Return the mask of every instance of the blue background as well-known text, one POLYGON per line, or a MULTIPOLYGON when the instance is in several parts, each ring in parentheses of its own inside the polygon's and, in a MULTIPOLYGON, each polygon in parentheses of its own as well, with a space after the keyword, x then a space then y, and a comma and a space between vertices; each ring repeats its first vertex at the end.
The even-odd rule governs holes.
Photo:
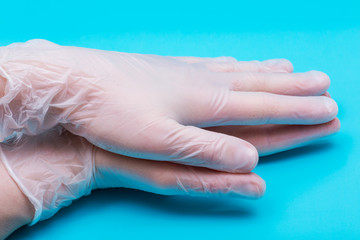
POLYGON ((339 117, 342 123, 342 131, 325 142, 263 158, 255 171, 267 181, 267 193, 261 200, 226 200, 180 197, 166 197, 132 190, 120 189, 95 191, 92 195, 79 200, 61 211, 52 219, 18 230, 9 239, 174 239, 360 239, 360 117, 359 110, 360 96, 360 4, 356 0, 328 1, 265 1, 178 1, 73 1, 1 1, 0 8, 0 45, 37 38, 42 38, 62 44, 122 51, 165 55, 218 56, 233 56, 240 60, 263 60, 271 58, 287 58, 292 61, 297 72, 315 69, 326 72, 332 79, 330 93, 339 105, 339 117))

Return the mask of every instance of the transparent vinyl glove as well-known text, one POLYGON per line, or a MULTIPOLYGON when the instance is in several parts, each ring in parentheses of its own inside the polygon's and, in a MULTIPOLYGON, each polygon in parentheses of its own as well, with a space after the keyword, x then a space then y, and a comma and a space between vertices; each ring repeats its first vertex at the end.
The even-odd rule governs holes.
POLYGON ((19 139, 22 134, 36 135, 59 124, 74 134, 84 137, 93 144, 109 151, 132 157, 172 162, 231 172, 249 172, 257 165, 258 154, 254 146, 245 140, 224 134, 210 131, 202 128, 229 125, 293 124, 307 125, 322 124, 334 119, 337 113, 337 105, 332 99, 322 96, 329 86, 329 78, 324 73, 313 71, 302 73, 291 73, 292 67, 289 61, 239 62, 232 58, 225 57, 212 59, 189 57, 167 57, 152 55, 133 54, 82 48, 61 46, 44 40, 35 40, 24 43, 18 43, 0 48, 0 81, 2 88, 0 102, 0 136, 2 140, 14 137, 19 139))
MULTIPOLYGON (((163 161, 152 161, 120 155, 105 151, 93 145, 83 138, 72 134, 59 126, 37 136, 25 136, 15 143, 9 142, 0 143, 0 157, 9 174, 34 207, 35 212, 31 226, 37 222, 51 217, 61 208, 68 205, 74 200, 88 194, 93 190, 99 188, 107 188, 122 187, 138 189, 159 194, 170 195, 210 196, 258 198, 264 194, 265 188, 265 183, 256 173, 232 173, 216 171, 206 168, 189 166, 163 161)), ((277 152, 281 149, 290 149, 324 137, 334 133, 339 130, 339 121, 336 119, 326 124, 306 126, 277 126, 277 131, 270 131, 275 126, 251 126, 251 132, 256 134, 249 134, 248 127, 231 126, 217 127, 209 130, 216 132, 225 132, 236 137, 242 137, 253 144, 262 155, 277 152)))

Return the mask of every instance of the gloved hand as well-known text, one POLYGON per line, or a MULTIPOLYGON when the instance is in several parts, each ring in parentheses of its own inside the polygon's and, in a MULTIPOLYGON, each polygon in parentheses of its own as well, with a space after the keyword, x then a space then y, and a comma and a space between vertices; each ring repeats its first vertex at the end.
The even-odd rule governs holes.
MULTIPOLYGON (((59 126, 37 136, 25 136, 15 143, 8 142, 0 144, 0 157, 8 172, 33 205, 35 210, 35 214, 30 225, 53 216, 60 208, 68 205, 75 199, 88 194, 94 189, 100 188, 119 187, 133 188, 156 193, 170 195, 204 195, 239 196, 253 198, 261 197, 265 190, 265 183, 256 173, 230 173, 216 171, 206 168, 186 166, 169 162, 151 161, 119 155, 105 151, 91 144, 83 138, 72 134, 59 126)), ((269 131, 273 126, 251 126, 251 132, 256 134, 249 134, 248 127, 228 126, 212 128, 213 131, 230 133, 237 137, 243 137, 254 144, 260 153, 264 154, 279 151, 279 149, 288 149, 336 132, 339 128, 339 121, 335 119, 329 123, 311 126, 283 126, 275 131, 269 131)))
MULTIPOLYGON (((249 172, 255 167, 258 157, 255 147, 244 140, 223 134, 209 131, 199 128, 212 126, 229 125, 292 124, 319 124, 327 122, 337 115, 337 105, 332 99, 321 96, 329 86, 329 79, 324 73, 312 71, 305 73, 268 73, 276 64, 265 62, 242 63, 230 58, 221 58, 213 60, 193 58, 179 58, 114 52, 72 47, 63 47, 40 39, 24 43, 14 44, 0 49, 0 77, 5 87, 0 103, 1 128, 0 135, 2 139, 23 134, 35 135, 53 127, 59 123, 73 133, 84 137, 94 144, 104 149, 132 157, 171 161, 184 164, 231 172, 249 172), (245 69, 261 71, 266 73, 237 72, 245 69)), ((291 71, 291 65, 280 63, 280 72, 291 71)))

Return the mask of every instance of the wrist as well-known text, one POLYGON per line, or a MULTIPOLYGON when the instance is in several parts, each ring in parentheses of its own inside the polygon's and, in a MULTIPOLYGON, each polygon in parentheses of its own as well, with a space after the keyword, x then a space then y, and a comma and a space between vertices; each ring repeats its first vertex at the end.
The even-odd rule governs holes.
POLYGON ((5 193, 0 196, 0 222, 3 224, 0 224, 0 238, 6 237, 11 233, 22 226, 30 223, 34 215, 34 208, 28 199, 21 191, 15 182, 8 173, 8 172, 0 159, 0 192, 5 193))

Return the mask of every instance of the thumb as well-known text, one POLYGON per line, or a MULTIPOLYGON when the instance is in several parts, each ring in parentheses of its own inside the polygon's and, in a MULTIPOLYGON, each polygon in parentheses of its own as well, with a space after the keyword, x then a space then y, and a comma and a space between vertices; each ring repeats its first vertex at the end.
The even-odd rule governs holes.
POLYGON ((213 132, 192 126, 185 126, 171 119, 170 120, 161 122, 152 127, 152 137, 150 142, 145 138, 139 140, 139 144, 150 157, 145 157, 152 159, 170 161, 182 164, 209 168, 222 171, 243 173, 244 172, 249 172, 257 165, 258 159, 258 154, 256 148, 251 144, 239 138, 220 133, 213 132))

